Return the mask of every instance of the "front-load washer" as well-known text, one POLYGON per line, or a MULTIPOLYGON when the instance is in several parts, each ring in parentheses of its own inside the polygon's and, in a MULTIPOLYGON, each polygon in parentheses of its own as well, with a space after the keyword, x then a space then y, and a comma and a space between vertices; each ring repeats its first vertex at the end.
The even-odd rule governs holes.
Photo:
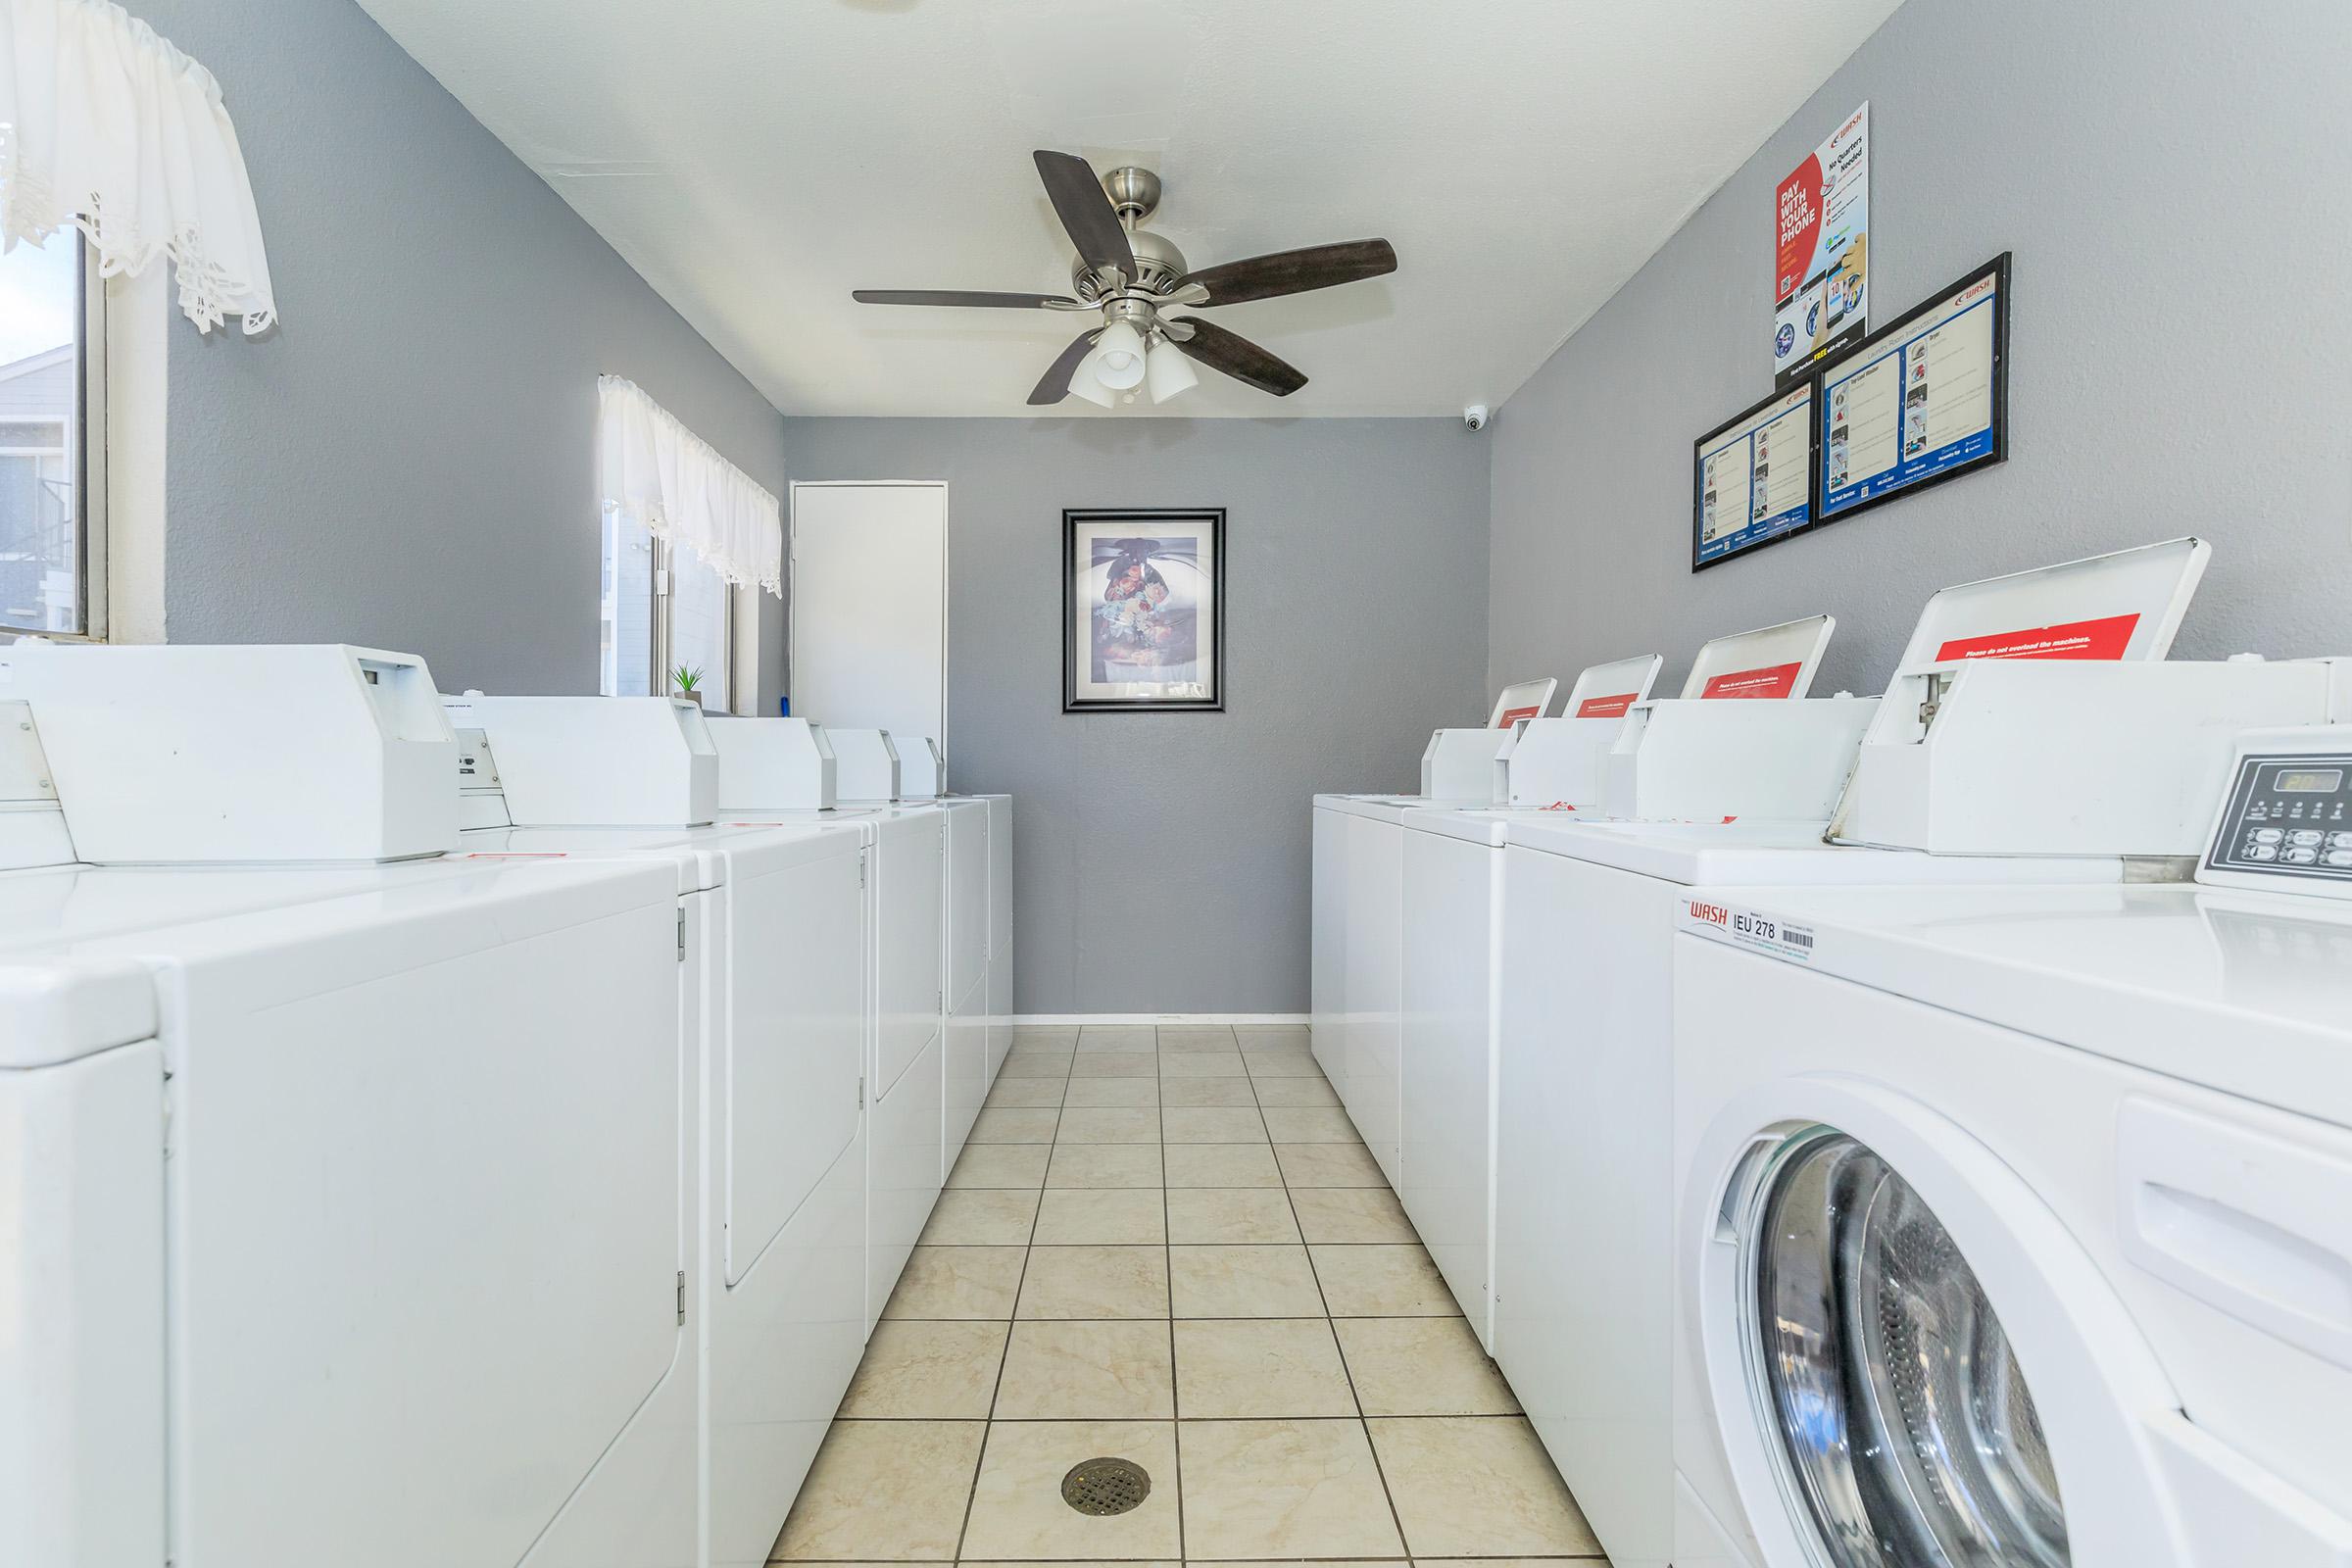
POLYGON ((89 649, 19 646, 1 652, 15 760, 39 753, 38 793, 8 787, 0 841, 51 824, 85 858, 208 864, 57 865, 0 876, 0 1560, 32 1564, 171 1561, 195 1565, 459 1562, 667 1565, 692 1559, 692 1461, 648 1415, 667 1385, 688 1379, 674 1300, 681 1257, 670 890, 647 867, 474 863, 439 855, 458 838, 452 739, 420 661, 345 647, 89 649), (566 1521, 595 1510, 629 1523, 590 1553, 563 1548, 566 1521))
POLYGON ((1500 1030, 1493 1092, 1495 1110, 1494 1354, 1614 1563, 1677 1564, 1672 1458, 1673 952, 1675 923, 1691 885, 2011 883, 2024 878, 2113 884, 2125 873, 2116 860, 2019 862, 1824 848, 1817 824, 1615 824, 1517 817, 1506 823, 1500 1030))
POLYGON ((707 825, 716 809, 716 746, 698 707, 666 698, 468 697, 446 701, 458 733, 472 820, 514 823, 466 829, 462 854, 484 860, 651 860, 674 879, 679 1032, 688 1045, 678 1091, 687 1136, 682 1196, 694 1245, 681 1290, 694 1369, 676 1414, 692 1436, 702 1565, 762 1563, 859 1359, 865 1338, 866 1065, 871 1031, 866 830, 859 818, 755 827, 707 825))
POLYGON ((2320 900, 2169 886, 2098 889, 1691 890, 1680 918, 1675 973, 1678 1378, 1676 1451, 1686 1519, 1714 1534, 1714 1560, 1776 1568, 1924 1562, 2218 1565, 2352 1563, 2352 912, 2320 900))

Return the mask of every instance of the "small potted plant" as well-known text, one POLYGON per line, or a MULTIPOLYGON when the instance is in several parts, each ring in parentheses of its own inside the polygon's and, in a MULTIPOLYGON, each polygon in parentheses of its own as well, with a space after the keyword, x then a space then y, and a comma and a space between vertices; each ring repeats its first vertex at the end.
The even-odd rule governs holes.
POLYGON ((679 664, 671 673, 676 697, 694 702, 699 708, 703 701, 702 681, 704 672, 701 667, 679 664))

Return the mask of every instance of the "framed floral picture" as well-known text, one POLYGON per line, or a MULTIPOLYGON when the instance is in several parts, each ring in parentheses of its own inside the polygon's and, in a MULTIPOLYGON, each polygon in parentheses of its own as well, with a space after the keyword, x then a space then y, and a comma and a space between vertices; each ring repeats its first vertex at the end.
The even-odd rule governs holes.
POLYGON ((1064 712, 1223 710, 1223 509, 1153 511, 1064 511, 1064 712))

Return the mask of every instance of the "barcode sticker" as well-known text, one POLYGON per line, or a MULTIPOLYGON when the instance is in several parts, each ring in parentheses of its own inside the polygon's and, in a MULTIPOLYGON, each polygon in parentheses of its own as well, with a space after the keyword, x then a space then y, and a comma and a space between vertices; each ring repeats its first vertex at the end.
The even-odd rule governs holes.
POLYGON ((1808 927, 1792 925, 1755 909, 1719 903, 1703 898, 1685 898, 1680 927, 1789 961, 1806 962, 1814 956, 1816 936, 1808 927))

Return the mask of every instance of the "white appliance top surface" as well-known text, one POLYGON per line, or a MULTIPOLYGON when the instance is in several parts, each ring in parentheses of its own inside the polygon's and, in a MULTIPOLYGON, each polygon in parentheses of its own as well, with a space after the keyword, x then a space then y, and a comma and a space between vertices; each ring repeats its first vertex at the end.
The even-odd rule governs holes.
MULTIPOLYGON (((122 1033, 132 1013, 151 1020, 154 1001, 126 1003, 126 975, 194 959, 366 935, 366 949, 391 967, 415 960, 391 933, 426 922, 477 920, 504 941, 549 932, 674 896, 669 868, 642 862, 471 860, 449 857, 426 861, 365 867, 113 868, 72 866, 0 876, 0 1070, 47 1064, 140 1037, 122 1033)), ((288 987, 310 983, 305 975, 289 971, 288 987)))
POLYGON ((1564 811, 1528 809, 1486 813, 1504 822, 1507 844, 1576 858, 1679 884, 1766 885, 1770 884, 1918 885, 1958 884, 2115 884, 2122 879, 2123 865, 2115 858, 2041 858, 1937 856, 1918 852, 1832 847, 1821 842, 1825 824, 1764 820, 1721 823, 1650 823, 1614 821, 1564 811))
POLYGON ((1509 812, 1486 809, 1435 808, 1398 812, 1398 819, 1407 828, 1499 848, 1506 842, 1509 812))
POLYGON ((747 872, 846 852, 845 833, 828 831, 826 824, 723 822, 698 828, 554 828, 499 827, 466 830, 459 855, 469 858, 598 859, 656 859, 677 867, 679 893, 703 891, 724 884, 730 865, 747 872))
POLYGON ((1316 807, 1381 820, 1400 820, 1403 812, 1430 809, 1458 809, 1485 805, 1481 802, 1450 801, 1416 795, 1342 794, 1325 793, 1313 796, 1316 807))
POLYGON ((2352 1126, 2352 906, 2319 898, 2174 886, 1893 889, 1740 888, 1718 902, 1797 925, 1813 937, 1809 967, 2210 1087, 2352 1126))

